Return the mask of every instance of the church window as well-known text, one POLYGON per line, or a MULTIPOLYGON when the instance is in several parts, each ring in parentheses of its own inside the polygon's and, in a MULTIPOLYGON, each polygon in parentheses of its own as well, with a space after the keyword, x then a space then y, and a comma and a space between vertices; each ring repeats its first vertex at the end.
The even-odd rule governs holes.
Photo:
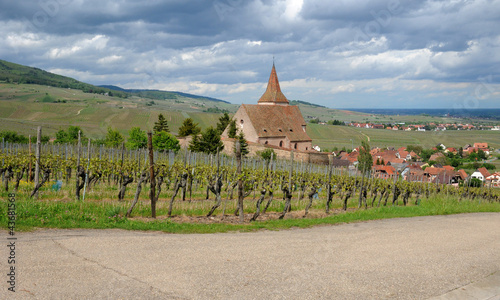
POLYGON ((294 149, 297 149, 297 143, 294 144, 294 149))
POLYGON ((283 141, 280 141, 279 146, 279 147, 283 147, 283 141))

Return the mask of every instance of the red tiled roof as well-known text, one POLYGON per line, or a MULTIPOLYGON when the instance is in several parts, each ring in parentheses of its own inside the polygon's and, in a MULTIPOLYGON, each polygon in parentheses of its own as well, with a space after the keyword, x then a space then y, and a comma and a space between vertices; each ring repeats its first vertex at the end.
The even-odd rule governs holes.
POLYGON ((474 143, 474 147, 482 150, 487 149, 488 149, 488 144, 486 143, 474 143))
POLYGON ((275 68, 274 63, 273 64, 272 70, 271 72, 266 91, 265 92, 261 97, 258 102, 259 103, 271 103, 288 104, 289 102, 285 96, 281 91, 277 75, 275 68))
POLYGON ((482 167, 480 168, 478 168, 477 171, 479 171, 484 177, 485 178, 489 176, 490 176, 490 174, 488 170, 486 168, 482 167))
POLYGON ((436 175, 441 174, 439 173, 446 171, 444 170, 446 169, 442 168, 429 167, 424 170, 424 173, 431 175, 436 175))
POLYGON ((292 106, 288 105, 284 106, 280 105, 258 105, 242 104, 241 108, 245 110, 253 125, 259 137, 287 137, 291 141, 311 141, 311 139, 303 129, 306 124, 298 107, 294 105, 292 106))
POLYGON ((464 169, 460 169, 458 172, 458 173, 462 180, 465 180, 468 176, 464 169))

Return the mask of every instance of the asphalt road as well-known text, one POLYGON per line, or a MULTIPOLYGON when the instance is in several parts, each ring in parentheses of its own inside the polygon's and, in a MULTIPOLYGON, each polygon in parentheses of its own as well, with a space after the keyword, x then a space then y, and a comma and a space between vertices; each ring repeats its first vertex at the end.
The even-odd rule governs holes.
MULTIPOLYGON (((165 233, 115 230, 43 230, 17 234, 16 249, 16 293, 7 291, 8 247, 2 247, 0 262, 2 280, 1 299, 408 299, 425 299, 446 294, 452 299, 469 283, 490 281, 488 288, 500 287, 500 276, 490 276, 500 270, 500 213, 483 213, 384 220, 304 229, 242 233, 178 235, 165 233)), ((2 242, 7 245, 7 231, 0 231, 2 242)))

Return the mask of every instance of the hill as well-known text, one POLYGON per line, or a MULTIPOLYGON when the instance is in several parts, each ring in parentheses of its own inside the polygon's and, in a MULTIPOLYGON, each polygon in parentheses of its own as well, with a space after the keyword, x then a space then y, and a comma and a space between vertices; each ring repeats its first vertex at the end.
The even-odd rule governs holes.
POLYGON ((124 92, 137 95, 137 96, 142 97, 161 100, 172 99, 177 99, 181 97, 196 99, 203 99, 209 101, 220 102, 230 104, 230 102, 214 98, 186 93, 173 91, 152 90, 146 89, 124 89, 116 86, 110 85, 102 85, 99 87, 107 88, 113 90, 124 92))
POLYGON ((1 60, 0 61, 0 80, 8 83, 29 84, 34 84, 50 86, 62 88, 68 88, 80 90, 87 93, 93 93, 102 94, 111 92, 115 96, 124 98, 128 97, 127 93, 121 92, 114 92, 110 89, 99 87, 79 81, 75 79, 68 77, 48 72, 40 69, 17 64, 1 60))

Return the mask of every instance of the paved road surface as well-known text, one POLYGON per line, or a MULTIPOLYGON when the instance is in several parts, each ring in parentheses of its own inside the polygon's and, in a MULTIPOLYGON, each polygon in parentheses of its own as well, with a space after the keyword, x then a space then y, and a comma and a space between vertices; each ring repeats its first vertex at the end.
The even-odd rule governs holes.
MULTIPOLYGON (((472 298, 475 290, 484 291, 475 299, 500 299, 500 252, 500 213, 484 213, 385 220, 351 224, 279 231, 266 231, 247 233, 174 235, 161 233, 114 230, 42 230, 29 233, 19 233, 16 251, 16 297, 7 291, 7 247, 2 247, 0 265, 2 277, 1 299, 318 299, 424 299, 439 296, 443 299, 472 298)), ((1 239, 6 244, 6 231, 0 231, 1 239)))

